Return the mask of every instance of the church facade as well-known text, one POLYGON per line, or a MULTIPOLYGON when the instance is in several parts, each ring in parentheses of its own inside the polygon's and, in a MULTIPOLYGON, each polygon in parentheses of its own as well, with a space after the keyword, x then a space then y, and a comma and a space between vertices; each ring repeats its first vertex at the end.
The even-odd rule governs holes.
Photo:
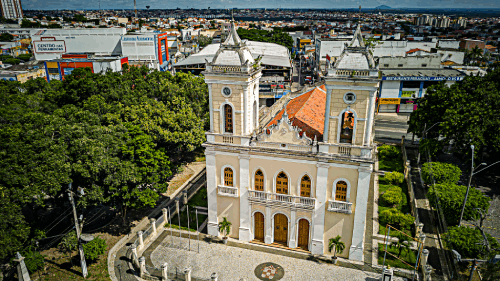
POLYGON ((206 82, 209 88, 210 126, 204 146, 206 150, 208 209, 208 235, 220 236, 217 225, 226 217, 232 224, 230 237, 241 241, 277 245, 321 255, 328 255, 328 239, 340 235, 347 249, 339 256, 362 262, 364 246, 365 230, 369 190, 372 186, 372 174, 374 162, 373 125, 376 92, 379 84, 378 71, 368 50, 364 45, 359 30, 329 71, 325 84, 295 96, 286 95, 265 111, 258 108, 259 82, 261 71, 259 57, 252 57, 244 41, 239 38, 232 23, 230 34, 204 72, 206 82))

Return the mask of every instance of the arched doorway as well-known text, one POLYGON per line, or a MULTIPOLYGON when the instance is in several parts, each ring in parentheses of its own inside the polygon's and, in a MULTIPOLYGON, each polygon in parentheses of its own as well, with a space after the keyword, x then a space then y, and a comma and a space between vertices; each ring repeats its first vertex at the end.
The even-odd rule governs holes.
POLYGON ((274 242, 287 246, 288 223, 288 218, 283 214, 276 214, 274 217, 274 242))
POLYGON ((304 250, 308 251, 309 237, 309 222, 305 219, 301 219, 299 220, 298 237, 298 247, 304 250))
POLYGON ((262 213, 258 212, 257 211, 254 215, 254 234, 255 232, 254 239, 256 240, 260 240, 258 241, 264 242, 264 216, 262 213))

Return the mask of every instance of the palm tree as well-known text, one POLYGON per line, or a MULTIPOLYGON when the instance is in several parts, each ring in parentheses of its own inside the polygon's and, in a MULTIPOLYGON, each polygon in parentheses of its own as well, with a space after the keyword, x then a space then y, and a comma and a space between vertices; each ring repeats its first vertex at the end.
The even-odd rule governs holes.
POLYGON ((342 236, 338 235, 334 238, 330 238, 329 241, 328 249, 330 253, 334 248, 334 257, 332 258, 336 259, 336 253, 342 254, 344 249, 345 249, 345 245, 341 240, 340 242, 341 237, 342 236))
POLYGON ((481 49, 476 46, 471 50, 471 56, 476 62, 482 58, 483 52, 481 49))
POLYGON ((227 217, 224 217, 222 222, 219 223, 219 232, 223 233, 225 239, 227 239, 227 235, 229 234, 231 227, 232 223, 227 220, 227 217))

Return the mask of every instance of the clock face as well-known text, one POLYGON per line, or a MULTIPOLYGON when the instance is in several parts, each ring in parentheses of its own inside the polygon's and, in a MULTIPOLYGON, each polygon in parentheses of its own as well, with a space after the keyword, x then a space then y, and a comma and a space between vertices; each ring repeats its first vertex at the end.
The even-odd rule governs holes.
POLYGON ((228 87, 224 87, 222 90, 223 95, 226 96, 230 96, 231 94, 231 89, 228 87))

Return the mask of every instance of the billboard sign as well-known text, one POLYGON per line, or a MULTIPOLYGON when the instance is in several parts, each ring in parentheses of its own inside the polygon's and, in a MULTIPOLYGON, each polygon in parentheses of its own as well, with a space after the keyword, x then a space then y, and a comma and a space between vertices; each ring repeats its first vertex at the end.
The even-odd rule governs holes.
POLYGON ((382 80, 393 81, 461 81, 465 78, 463 77, 437 77, 417 76, 384 76, 383 75, 382 80))
POLYGON ((398 98, 381 98, 380 100, 380 104, 400 104, 400 99, 398 98))
POLYGON ((66 52, 66 48, 65 41, 61 40, 56 40, 52 41, 37 41, 33 42, 34 50, 37 53, 64 53, 66 52))

